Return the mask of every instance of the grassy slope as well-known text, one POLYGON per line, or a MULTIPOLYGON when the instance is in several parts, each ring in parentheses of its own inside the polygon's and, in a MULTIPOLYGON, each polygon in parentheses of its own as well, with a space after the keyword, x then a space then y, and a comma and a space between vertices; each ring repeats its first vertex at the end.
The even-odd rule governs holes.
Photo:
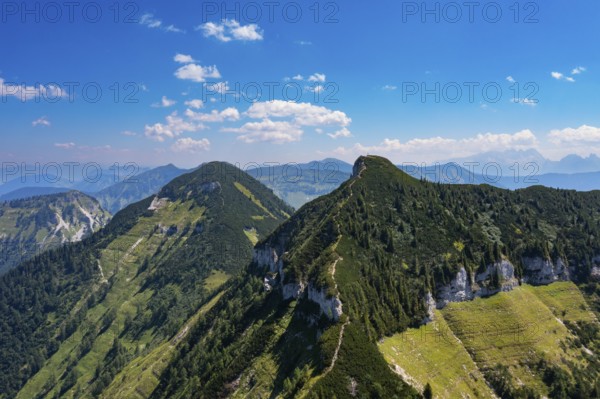
MULTIPOLYGON (((195 208, 193 216, 189 210, 189 203, 171 203, 168 207, 156 212, 152 217, 144 218, 131 230, 114 241, 103 251, 100 263, 104 277, 111 280, 111 288, 104 301, 89 310, 86 317, 77 330, 61 347, 39 372, 26 383, 17 398, 31 398, 43 390, 44 385, 61 376, 69 366, 74 365, 79 375, 78 383, 83 385, 87 384, 96 371, 96 367, 102 360, 110 349, 114 338, 118 336, 122 330, 126 317, 132 317, 144 310, 149 298, 154 293, 150 290, 140 292, 144 274, 137 275, 143 259, 141 255, 154 253, 161 243, 163 236, 154 232, 155 226, 160 223, 164 225, 173 225, 192 219, 201 220, 203 208, 195 208), (82 338, 93 328, 102 324, 101 320, 107 310, 117 308, 117 316, 108 329, 97 337, 91 350, 79 362, 76 358, 76 353, 81 344, 82 338)), ((146 335, 139 341, 122 343, 131 350, 144 350, 152 339, 151 335, 146 335)), ((175 236, 162 245, 165 251, 168 246, 178 244, 175 236)), ((59 387, 55 386, 46 397, 51 397, 59 387)))
MULTIPOLYGON (((19 393, 19 397, 91 397, 102 382, 109 392, 102 391, 102 397, 129 397, 133 391, 146 397, 155 389, 161 370, 169 364, 174 348, 173 341, 181 341, 205 311, 209 310, 223 293, 217 293, 235 272, 250 260, 251 242, 273 230, 291 210, 267 189, 232 167, 217 163, 212 166, 220 173, 210 173, 210 168, 179 177, 162 191, 160 196, 171 199, 166 206, 139 219, 131 229, 117 236, 101 254, 98 265, 102 276, 94 290, 99 297, 85 313, 76 330, 19 393), (166 322, 155 320, 155 316, 165 314, 166 322), (252 217, 262 213, 260 221, 252 217), (224 242, 233 248, 221 247, 224 242), (110 363, 117 352, 117 361, 110 363), (166 308, 166 314, 156 311, 160 310, 166 308), (121 349, 115 344, 116 337, 121 349)), ((84 296, 78 307, 90 301, 84 296)))
POLYGON ((223 295, 225 291, 222 291, 200 309, 181 330, 173 340, 164 342, 145 356, 139 356, 129 363, 115 378, 112 383, 103 394, 102 397, 113 399, 144 399, 149 397, 159 383, 159 377, 162 372, 170 362, 175 349, 182 339, 198 320, 203 315, 211 309, 223 295))
POLYGON ((483 376, 460 341, 449 328, 441 312, 435 311, 435 321, 416 329, 410 329, 403 333, 395 335, 382 341, 378 346, 388 362, 394 369, 404 379, 421 391, 427 382, 431 384, 433 392, 442 397, 458 397, 462 394, 467 394, 473 397, 492 397, 493 393, 486 384, 483 376))
POLYGON ((453 397, 456 392, 471 392, 475 397, 490 397, 491 393, 486 387, 480 370, 499 364, 508 366, 512 375, 523 383, 545 393, 546 388, 541 379, 529 366, 541 357, 566 369, 565 360, 579 363, 583 361, 579 349, 563 349, 563 344, 572 336, 561 320, 599 322, 589 310, 581 293, 573 283, 563 282, 542 287, 522 286, 511 292, 499 294, 489 298, 460 303, 452 303, 441 311, 436 311, 436 322, 387 338, 378 346, 390 364, 404 370, 414 384, 420 387, 429 382, 432 386, 434 394, 444 397, 453 397))

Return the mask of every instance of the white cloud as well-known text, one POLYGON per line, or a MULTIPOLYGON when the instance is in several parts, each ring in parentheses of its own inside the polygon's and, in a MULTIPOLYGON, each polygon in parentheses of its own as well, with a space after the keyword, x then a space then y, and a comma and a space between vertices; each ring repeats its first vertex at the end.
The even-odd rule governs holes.
POLYGON ((299 103, 288 101, 275 100, 266 102, 255 102, 247 111, 248 116, 256 119, 260 119, 276 117, 283 118, 288 117, 293 118, 294 123, 299 126, 312 126, 337 125, 344 127, 349 126, 352 120, 343 111, 334 111, 324 107, 315 105, 308 103, 299 103))
POLYGON ((514 83, 516 82, 514 78, 512 76, 508 76, 507 78, 506 76, 506 80, 510 83, 514 83))
POLYGON ((382 87, 382 90, 387 91, 393 91, 397 90, 397 86, 391 85, 386 85, 382 87))
POLYGON ((55 143, 54 146, 58 148, 65 149, 70 149, 74 148, 76 144, 72 142, 67 142, 69 143, 55 143))
POLYGON ((308 46, 314 44, 310 41, 298 40, 300 41, 295 41, 294 43, 301 46, 308 46))
POLYGON ((160 104, 156 103, 151 106, 155 107, 159 107, 166 108, 174 106, 177 102, 174 100, 170 99, 165 96, 163 96, 160 104))
POLYGON ((557 72, 551 72, 551 75, 554 79, 559 80, 564 80, 573 83, 575 82, 575 79, 573 77, 567 76, 566 77, 563 73, 557 72))
POLYGON ((309 103, 298 103, 289 101, 273 100, 273 101, 253 103, 244 114, 249 117, 258 121, 249 122, 238 128, 231 128, 223 129, 221 131, 239 133, 238 139, 246 143, 263 142, 270 142, 278 144, 300 141, 304 133, 303 127, 312 126, 319 135, 325 133, 323 127, 337 127, 337 130, 330 129, 328 136, 335 139, 343 137, 352 137, 351 133, 348 128, 352 120, 342 111, 331 110, 321 106, 317 106, 309 103), (276 118, 281 118, 286 120, 273 120, 276 118))
POLYGON ((549 133, 548 138, 553 144, 560 145, 566 143, 595 143, 600 142, 600 128, 584 125, 578 128, 567 128, 560 130, 553 130, 549 133))
POLYGON ((37 119, 32 122, 32 126, 36 127, 37 126, 50 126, 51 124, 49 120, 48 120, 46 116, 43 116, 37 119))
POLYGON ((214 110, 209 113, 198 113, 191 110, 190 109, 186 110, 185 114, 190 120, 194 121, 207 122, 211 123, 229 121, 236 121, 240 119, 240 113, 236 108, 230 107, 220 111, 214 110))
POLYGON ((150 13, 146 13, 141 16, 139 22, 142 25, 147 27, 151 29, 160 29, 167 32, 184 33, 184 31, 178 28, 173 25, 164 26, 162 21, 154 16, 154 15, 150 13))
POLYGON ((191 55, 187 55, 178 53, 178 54, 175 55, 174 60, 174 61, 179 63, 186 64, 194 63, 195 61, 191 55))
POLYGON ((576 128, 555 129, 550 131, 547 136, 548 143, 543 149, 543 154, 551 159, 560 159, 570 154, 576 154, 584 157, 593 154, 600 154, 600 127, 596 127, 587 125, 583 125, 576 128))
POLYGON ((177 115, 177 111, 166 117, 166 124, 158 123, 151 125, 145 125, 145 136, 150 139, 160 142, 164 142, 166 138, 174 138, 185 132, 195 132, 206 128, 203 124, 192 121, 187 121, 177 115))
POLYGON ((197 27, 196 30, 201 30, 205 37, 215 37, 218 41, 227 42, 234 40, 245 41, 258 41, 263 40, 263 33, 259 26, 255 24, 241 25, 238 21, 226 19, 220 23, 208 22, 197 27))
POLYGON ((122 135, 132 137, 137 136, 137 133, 132 131, 126 130, 121 132, 122 135))
POLYGON ((319 82, 321 83, 326 81, 326 74, 316 73, 312 75, 308 78, 309 83, 310 82, 319 82))
POLYGON ((398 139, 385 138, 379 145, 367 146, 358 143, 351 147, 339 147, 332 153, 338 156, 355 157, 366 153, 381 154, 386 154, 404 162, 421 162, 469 156, 475 154, 489 151, 520 150, 538 147, 538 141, 535 135, 529 130, 524 130, 513 134, 501 134, 487 133, 461 139, 457 139, 441 137, 417 138, 403 142, 398 139))
POLYGON ((162 23, 163 22, 159 20, 155 18, 154 18, 153 14, 146 13, 141 16, 139 23, 150 28, 157 28, 161 27, 162 23))
POLYGON ((215 65, 205 67, 200 65, 194 64, 188 64, 181 67, 175 72, 175 76, 180 79, 185 80, 189 80, 200 83, 204 82, 209 78, 213 78, 217 79, 221 77, 220 73, 215 65))
POLYGON ((181 138, 176 141, 171 147, 172 151, 177 152, 200 153, 198 152, 208 151, 210 148, 210 141, 206 138, 198 140, 195 140, 191 138, 181 138))
POLYGON ((345 127, 341 129, 332 134, 328 134, 328 136, 334 139, 341 138, 347 138, 352 137, 352 135, 350 131, 345 127))
POLYGON ((198 99, 193 99, 185 102, 185 105, 193 109, 200 109, 204 107, 204 104, 202 100, 198 99))
POLYGON ((172 25, 167 26, 164 30, 168 32, 179 33, 185 33, 185 31, 176 27, 175 26, 171 24, 172 25))
POLYGON ((587 68, 579 66, 581 67, 577 67, 572 70, 571 74, 574 75, 580 74, 586 71, 586 69, 587 68))
POLYGON ((305 80, 303 79, 305 78, 301 75, 299 74, 291 78, 294 80, 299 81, 305 80))
POLYGON ((296 126, 288 122, 282 121, 272 121, 268 119, 264 119, 259 122, 249 122, 238 128, 221 129, 225 132, 231 132, 240 134, 237 139, 246 143, 267 142, 271 142, 275 144, 281 144, 298 141, 300 140, 303 134, 303 130, 296 126))

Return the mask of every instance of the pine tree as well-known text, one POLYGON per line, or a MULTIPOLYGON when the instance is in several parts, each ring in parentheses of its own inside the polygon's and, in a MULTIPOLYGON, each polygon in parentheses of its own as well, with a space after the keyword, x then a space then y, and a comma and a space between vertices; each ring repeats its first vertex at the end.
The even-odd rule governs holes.
POLYGON ((423 393, 423 395, 424 399, 432 399, 433 397, 432 389, 430 384, 428 382, 425 386, 423 393))

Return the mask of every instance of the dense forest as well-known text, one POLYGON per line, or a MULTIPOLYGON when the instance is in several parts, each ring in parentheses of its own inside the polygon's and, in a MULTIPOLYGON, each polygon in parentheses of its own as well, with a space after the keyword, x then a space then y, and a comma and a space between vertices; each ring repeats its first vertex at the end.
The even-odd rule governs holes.
MULTIPOLYGON (((353 177, 332 193, 306 204, 295 213, 262 184, 229 164, 214 163, 174 179, 156 196, 135 204, 118 213, 106 228, 77 244, 59 248, 26 263, 0 279, 1 389, 5 397, 27 397, 194 398, 241 397, 323 398, 362 397, 401 398, 436 396, 430 384, 419 390, 395 373, 377 346, 386 338, 423 324, 429 311, 425 298, 429 292, 436 298, 462 268, 475 275, 501 260, 513 263, 517 279, 527 278, 524 258, 563 259, 595 313, 600 315, 600 289, 589 277, 600 251, 600 192, 581 193, 537 187, 512 192, 488 186, 444 185, 413 179, 382 158, 365 156, 357 161, 353 177), (253 245, 256 253, 275 253, 282 270, 270 271, 261 258, 252 256, 253 245), (344 312, 338 317, 324 310, 322 303, 338 299, 344 312)), ((551 362, 535 351, 518 361, 536 376, 539 390, 521 386, 504 364, 482 367, 481 374, 499 397, 537 399, 542 391, 550 398, 599 397, 600 362, 584 353, 581 362, 551 362)), ((556 350, 568 353, 600 350, 600 330, 597 317, 587 322, 564 322, 571 338, 558 343, 556 350)), ((490 289, 501 287, 503 277, 492 273, 486 281, 490 289)))

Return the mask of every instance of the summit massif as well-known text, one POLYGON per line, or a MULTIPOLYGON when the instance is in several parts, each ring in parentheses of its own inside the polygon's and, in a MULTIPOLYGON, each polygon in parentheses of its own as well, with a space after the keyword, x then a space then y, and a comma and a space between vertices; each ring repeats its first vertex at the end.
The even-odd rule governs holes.
POLYGON ((445 185, 412 178, 382 157, 368 156, 357 159, 350 178, 337 189, 306 204, 295 213, 261 183, 227 163, 211 163, 171 181, 159 194, 125 208, 103 229, 81 242, 51 251, 19 266, 0 280, 2 375, 0 382, 4 397, 201 398, 341 398, 346 397, 415 398, 432 393, 433 397, 584 398, 599 396, 599 290, 596 281, 600 274, 600 192, 583 193, 539 187, 510 191, 484 185, 445 185))

